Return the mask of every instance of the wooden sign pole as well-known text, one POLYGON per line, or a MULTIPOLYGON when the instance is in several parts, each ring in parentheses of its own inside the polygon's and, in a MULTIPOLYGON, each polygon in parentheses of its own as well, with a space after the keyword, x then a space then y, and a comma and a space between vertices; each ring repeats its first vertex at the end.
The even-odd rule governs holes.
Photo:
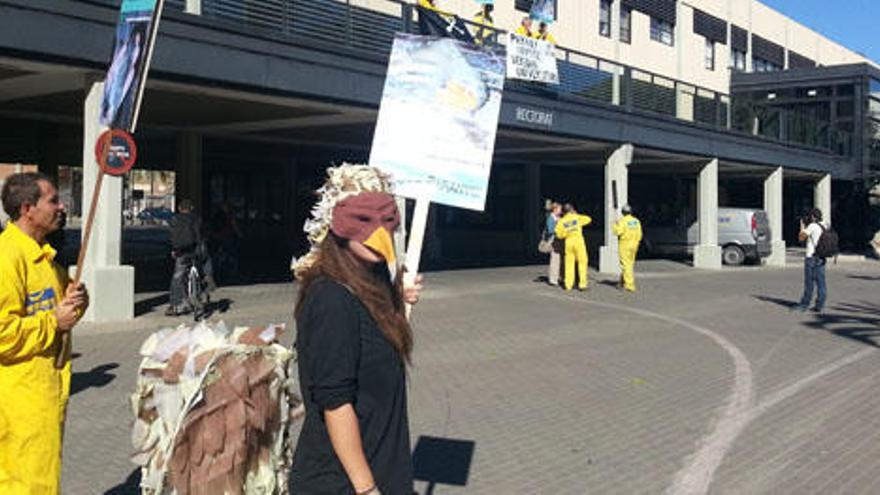
MULTIPOLYGON (((72 282, 75 285, 80 283, 86 254, 88 249, 98 204, 105 174, 103 167, 99 164, 99 168, 91 200, 88 216, 84 226, 80 249, 78 255, 75 274, 74 278, 72 282)), ((69 353, 72 346, 70 331, 60 334, 60 343, 58 353, 55 357, 55 367, 59 369, 63 368, 65 364, 65 358, 69 353)), ((103 154, 102 161, 106 162, 112 141, 111 135, 107 133, 103 148, 103 154)))

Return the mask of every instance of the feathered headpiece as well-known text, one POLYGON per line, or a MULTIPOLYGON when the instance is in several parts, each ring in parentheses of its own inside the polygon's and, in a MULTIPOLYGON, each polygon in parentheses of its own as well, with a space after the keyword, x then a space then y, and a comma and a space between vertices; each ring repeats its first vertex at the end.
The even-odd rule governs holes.
POLYGON ((311 218, 305 222, 304 229, 311 246, 309 252, 292 262, 292 269, 297 279, 314 264, 319 253, 319 247, 326 237, 331 227, 334 209, 341 201, 364 192, 376 192, 392 194, 393 190, 391 176, 374 167, 368 165, 344 163, 338 166, 327 168, 327 179, 321 188, 315 192, 320 197, 311 210, 311 218))

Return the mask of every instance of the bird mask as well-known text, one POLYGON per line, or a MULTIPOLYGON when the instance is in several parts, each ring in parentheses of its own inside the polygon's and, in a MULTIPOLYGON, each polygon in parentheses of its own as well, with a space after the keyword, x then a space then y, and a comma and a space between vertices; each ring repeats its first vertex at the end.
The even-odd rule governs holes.
POLYGON ((390 194, 382 192, 362 192, 356 195, 346 198, 338 202, 334 208, 330 228, 336 235, 344 239, 356 241, 361 243, 383 258, 389 267, 389 271, 393 280, 396 274, 396 255, 392 236, 400 223, 400 217, 394 197, 390 194))

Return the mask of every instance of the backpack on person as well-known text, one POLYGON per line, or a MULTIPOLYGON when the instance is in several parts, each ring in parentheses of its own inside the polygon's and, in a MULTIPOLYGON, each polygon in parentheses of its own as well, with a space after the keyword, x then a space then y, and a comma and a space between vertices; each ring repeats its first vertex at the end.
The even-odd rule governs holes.
POLYGON ((839 237, 835 230, 830 227, 826 228, 822 223, 818 223, 822 231, 822 232, 816 244, 814 255, 824 259, 836 257, 840 253, 839 246, 839 237))

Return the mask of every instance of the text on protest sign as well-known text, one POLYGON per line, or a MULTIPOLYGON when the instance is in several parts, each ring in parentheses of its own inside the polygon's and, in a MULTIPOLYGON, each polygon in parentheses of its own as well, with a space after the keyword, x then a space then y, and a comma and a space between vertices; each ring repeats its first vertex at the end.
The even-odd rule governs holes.
POLYGON ((507 48, 507 78, 534 81, 552 84, 559 84, 558 72, 554 46, 551 43, 510 33, 507 48))

